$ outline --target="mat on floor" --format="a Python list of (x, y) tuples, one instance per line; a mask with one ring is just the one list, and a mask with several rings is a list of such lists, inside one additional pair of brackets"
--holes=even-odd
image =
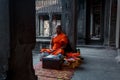
[(38, 80), (71, 80), (72, 76), (74, 73), (74, 69), (70, 69), (65, 67), (62, 68), (62, 70), (46, 69), (42, 68), (42, 62), (37, 63), (39, 64), (34, 65), (35, 72), (35, 76), (36, 74), (38, 76)]

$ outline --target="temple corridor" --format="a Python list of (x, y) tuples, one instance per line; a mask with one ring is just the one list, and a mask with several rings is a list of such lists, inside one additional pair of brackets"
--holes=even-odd
[[(71, 46), (75, 51), (76, 47), (76, 46), (80, 46), (81, 54), (82, 55), (84, 59), (84, 63), (78, 67), (75, 72), (72, 78), (72, 80), (120, 80), (120, 63), (118, 63), (118, 61), (120, 62), (120, 0), (10, 0), (0, 0), (0, 55), (0, 80), (38, 80), (36, 75), (35, 74), (35, 70), (33, 69), (33, 65), (38, 63), (39, 61), (39, 57), (40, 55), (38, 50), (33, 51), (33, 50), (36, 46), (39, 47), (38, 49), (45, 47), (47, 48), (50, 42), (51, 37), (54, 32), (54, 29), (56, 25), (61, 24), (63, 28), (63, 30), (67, 35), (70, 41)], [(42, 2), (38, 5), (44, 4), (41, 6), (36, 7), (36, 3), (35, 1), (45, 1), (44, 3)], [(50, 4), (46, 6), (45, 7), (46, 4)], [(52, 2), (47, 2), (47, 1), (51, 1)], [(36, 43), (40, 44), (36, 45)], [(118, 58), (116, 61), (116, 57)], [(37, 8), (39, 7), (40, 9)], [(91, 47), (92, 44), (92, 49)]]

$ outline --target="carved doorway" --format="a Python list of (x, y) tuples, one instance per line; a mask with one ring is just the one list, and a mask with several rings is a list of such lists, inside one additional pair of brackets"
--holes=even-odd
[(87, 18), (86, 19), (87, 23), (85, 24), (87, 24), (86, 28), (87, 30), (86, 31), (86, 35), (87, 39), (86, 40), (86, 44), (96, 44), (101, 45), (103, 42), (103, 38), (104, 24), (103, 26), (104, 22), (104, 6), (103, 2), (104, 4), (103, 0), (90, 0), (90, 3), (88, 0), (87, 5)]

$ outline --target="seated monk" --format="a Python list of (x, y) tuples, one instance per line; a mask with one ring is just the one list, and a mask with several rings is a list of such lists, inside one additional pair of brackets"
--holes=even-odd
[(64, 49), (66, 46), (68, 42), (68, 39), (65, 33), (63, 33), (61, 25), (58, 25), (56, 28), (56, 34), (52, 36), (51, 43), (51, 48), (49, 49), (41, 49), (40, 52), (43, 52), (43, 56), (44, 56), (46, 51), (47, 55), (52, 54), (52, 55), (56, 55), (60, 54), (64, 55)]

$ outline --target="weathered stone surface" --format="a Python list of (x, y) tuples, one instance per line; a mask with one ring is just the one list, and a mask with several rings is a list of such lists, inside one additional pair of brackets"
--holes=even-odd
[(77, 39), (77, 34), (76, 30), (77, 26), (77, 22), (76, 15), (77, 17), (76, 12), (77, 14), (76, 9), (76, 4), (77, 0), (65, 0), (67, 1), (63, 0), (62, 1), (63, 10), (61, 11), (63, 11), (62, 18), (63, 22), (62, 20), (62, 25), (64, 29), (64, 30), (66, 33), (69, 39), (71, 46), (73, 49), (74, 51), (76, 47), (75, 44), (76, 46), (76, 39), (77, 41), (76, 37)]
[[(33, 0), (14, 0), (10, 1), (10, 50), (9, 67), (7, 80), (36, 80), (36, 78), (33, 67), (32, 60), (32, 50), (35, 46), (35, 1)], [(27, 4), (29, 5), (26, 5)]]
[(117, 15), (116, 28), (116, 46), (118, 55), (117, 56), (115, 59), (116, 59), (119, 64), (120, 62), (120, 0), (117, 0)]
[(8, 59), (10, 51), (10, 45), (9, 47), (10, 41), (10, 40), (9, 36), (10, 38), (9, 33), (9, 0), (0, 0), (0, 80), (2, 80), (6, 78), (6, 72), (8, 69)]
[(119, 63), (120, 65), (120, 49), (118, 49), (117, 52), (117, 57), (115, 57), (115, 58), (118, 64)]

